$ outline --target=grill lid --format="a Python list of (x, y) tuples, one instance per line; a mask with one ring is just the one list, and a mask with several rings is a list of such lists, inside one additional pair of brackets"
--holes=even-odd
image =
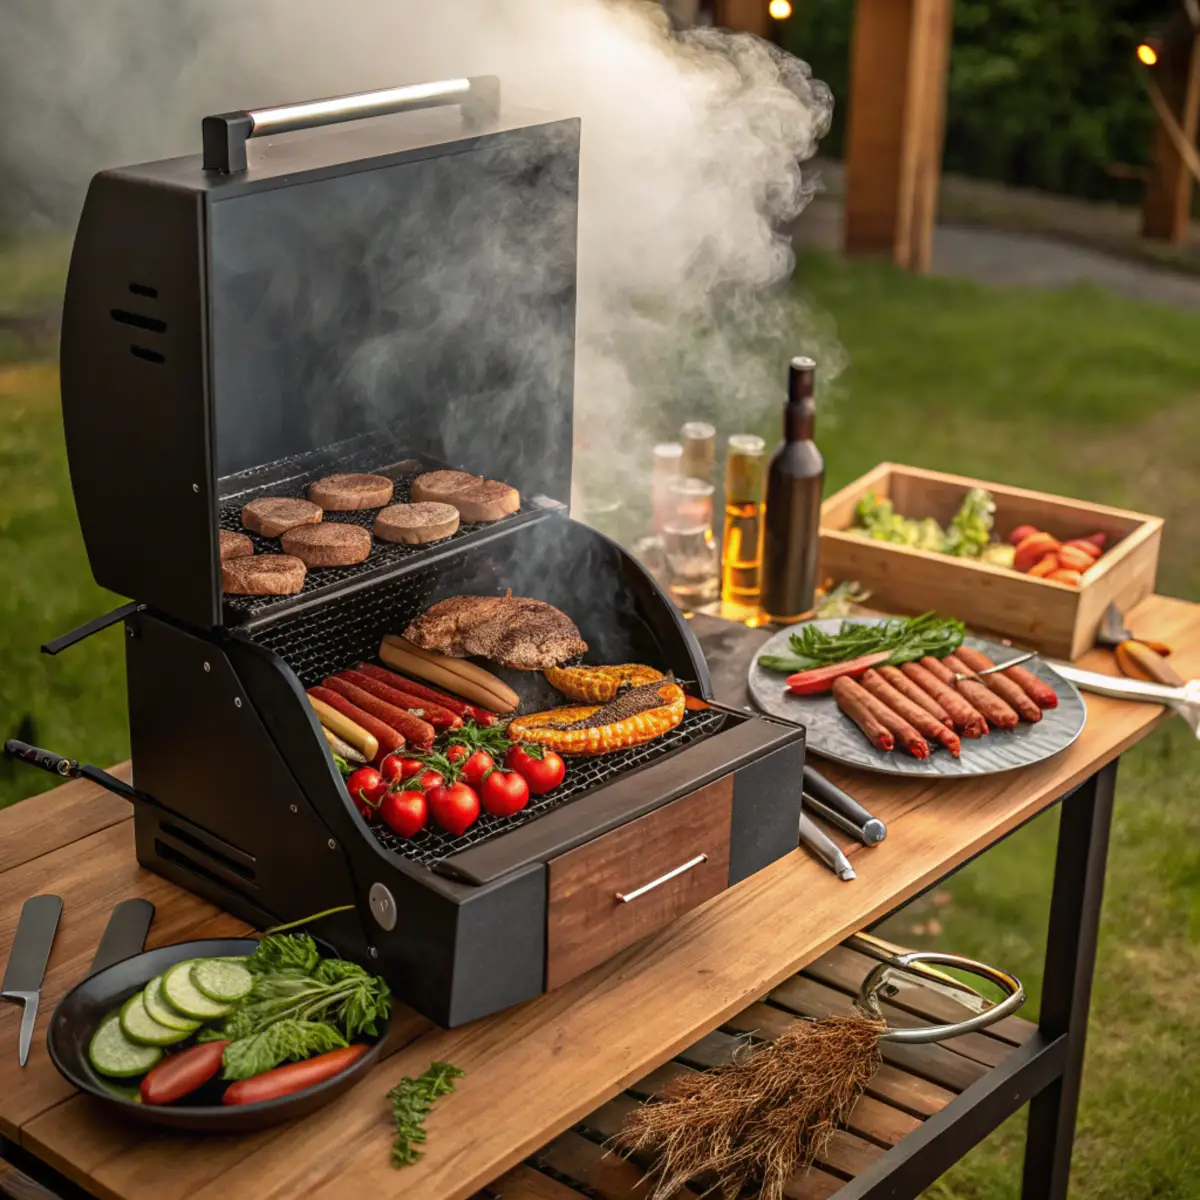
[[(74, 490), (93, 573), (100, 584), (201, 628), (227, 623), (236, 606), (222, 606), (217, 528), (232, 527), (228, 502), (247, 475), (278, 476), (284, 463), (327, 461), (340, 445), (354, 444), (357, 470), (389, 472), (405, 459), (444, 464), (512, 483), (527, 501), (538, 495), (566, 502), (570, 496), (579, 122), (514, 112), (499, 116), (496, 81), (473, 78), (205, 119), (204, 155), (104, 172), (93, 179), (78, 229), (68, 281), (61, 352), (64, 422)], [(310, 481), (291, 475), (287, 495)], [(310, 126), (349, 121), (335, 130)]]

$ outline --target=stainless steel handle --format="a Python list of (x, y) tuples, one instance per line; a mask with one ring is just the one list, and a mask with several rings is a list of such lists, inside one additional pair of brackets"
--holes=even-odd
[(983, 1029), (1012, 1014), (1025, 1002), (1024, 987), (1016, 977), (998, 968), (961, 956), (949, 953), (917, 951), (897, 955), (889, 962), (882, 962), (871, 970), (864, 979), (859, 996), (859, 1005), (870, 1012), (879, 1013), (877, 994), (890, 971), (904, 969), (919, 963), (935, 963), (954, 967), (989, 980), (1007, 993), (1004, 1000), (983, 1012), (957, 1023), (905, 1029), (887, 1028), (881, 1036), (882, 1040), (908, 1044), (921, 1044), (935, 1042)]
[(500, 81), (494, 76), (479, 76), (403, 86), (273, 107), (207, 116), (202, 121), (203, 169), (228, 174), (247, 170), (246, 143), (249, 138), (269, 134), (277, 134), (365, 118), (441, 106), (458, 105), (462, 109), (464, 122), (468, 127), (477, 128), (499, 117)]
[(616, 893), (615, 898), (618, 903), (629, 903), (661, 885), (706, 862), (708, 858), (707, 853), (701, 853), (683, 864), (628, 893)]

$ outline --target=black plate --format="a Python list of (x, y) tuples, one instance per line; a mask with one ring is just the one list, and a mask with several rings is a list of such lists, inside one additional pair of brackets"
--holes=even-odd
[(221, 1106), (218, 1088), (201, 1089), (196, 1099), (217, 1101), (156, 1106), (129, 1101), (112, 1092), (113, 1086), (134, 1081), (108, 1081), (93, 1069), (87, 1055), (88, 1044), (101, 1019), (171, 965), (186, 959), (252, 954), (258, 943), (250, 939), (213, 939), (172, 945), (137, 955), (90, 976), (65, 995), (52, 1016), (47, 1037), (48, 1051), (56, 1067), (71, 1084), (121, 1113), (137, 1119), (169, 1127), (208, 1132), (249, 1132), (306, 1115), (338, 1097), (369, 1071), (382, 1054), (383, 1038), (376, 1040), (364, 1055), (339, 1075), (307, 1089), (274, 1100), (242, 1106)]

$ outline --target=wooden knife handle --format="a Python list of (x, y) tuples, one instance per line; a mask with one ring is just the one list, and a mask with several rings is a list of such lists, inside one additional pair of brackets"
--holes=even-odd
[[(1168, 686), (1181, 687), (1186, 682), (1180, 675), (1162, 656), (1145, 644), (1137, 641), (1123, 642), (1121, 648), (1129, 661), (1133, 663), (1142, 677)], [(1119, 662), (1124, 657), (1119, 655)]]

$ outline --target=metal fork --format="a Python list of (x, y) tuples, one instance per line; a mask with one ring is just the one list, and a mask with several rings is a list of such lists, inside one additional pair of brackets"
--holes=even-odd
[(1036, 652), (1027, 652), (1001, 664), (997, 664), (978, 672), (965, 673), (955, 673), (955, 681), (979, 679), (995, 673), (1004, 671), (1037, 657)]

